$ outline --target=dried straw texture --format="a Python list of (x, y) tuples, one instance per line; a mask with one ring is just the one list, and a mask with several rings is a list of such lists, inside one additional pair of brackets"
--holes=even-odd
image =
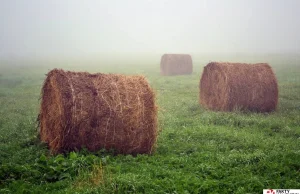
[(161, 58), (160, 68), (161, 70), (161, 75), (169, 76), (170, 75), (179, 75), (190, 74), (193, 72), (193, 68), (192, 59), (190, 55), (184, 54), (164, 54)]
[(222, 63), (212, 62), (205, 66), (200, 82), (200, 104), (209, 109), (220, 111), (231, 111), (236, 109), (253, 111), (258, 112), (270, 112), (276, 110), (278, 99), (278, 89), (277, 80), (270, 66), (265, 63), (254, 64), (234, 63)]
[(84, 72), (66, 72), (62, 70), (54, 69), (48, 73), (41, 92), (42, 98), (39, 118), (40, 122), (40, 136), (42, 141), (47, 143), (52, 153), (58, 153), (78, 150), (84, 147), (91, 151), (96, 151), (103, 148), (108, 149), (114, 149), (116, 153), (125, 154), (149, 154), (153, 152), (154, 147), (157, 137), (157, 107), (155, 103), (155, 95), (144, 76), (130, 76), (111, 74), (91, 74)]

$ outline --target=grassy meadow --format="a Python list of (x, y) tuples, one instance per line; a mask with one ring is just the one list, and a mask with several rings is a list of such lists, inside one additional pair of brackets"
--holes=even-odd
[[(0, 62), (0, 193), (179, 193), (262, 193), (263, 189), (271, 188), (300, 189), (300, 56), (245, 56), (241, 57), (233, 56), (193, 56), (194, 70), (193, 75), (164, 77), (159, 75), (159, 57), (134, 60), (113, 59), (109, 61), (34, 61)], [(96, 153), (90, 153), (85, 150), (78, 152), (72, 152), (66, 155), (50, 155), (46, 145), (40, 142), (38, 136), (37, 116), (39, 111), (40, 97), (40, 91), (47, 72), (55, 67), (67, 70), (110, 73), (139, 74), (144, 74), (156, 92), (159, 109), (158, 117), (160, 130), (155, 153), (151, 155), (139, 155), (135, 157), (128, 155), (113, 155), (110, 151), (100, 150)], [(198, 104), (199, 92), (199, 81), (204, 65), (213, 60), (221, 61), (258, 62), (269, 62), (276, 74), (279, 85), (279, 102), (278, 111), (268, 114), (245, 112), (214, 112), (204, 109)]]

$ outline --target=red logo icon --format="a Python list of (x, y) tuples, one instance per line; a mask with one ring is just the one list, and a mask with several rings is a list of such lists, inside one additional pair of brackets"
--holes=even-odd
[(267, 194), (275, 194), (275, 191), (271, 189), (270, 188), (267, 192)]

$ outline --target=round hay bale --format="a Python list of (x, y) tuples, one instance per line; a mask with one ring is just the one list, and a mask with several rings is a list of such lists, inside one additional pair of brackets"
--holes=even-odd
[(187, 54), (164, 54), (161, 58), (160, 68), (161, 72), (161, 75), (169, 76), (170, 75), (180, 75), (191, 74), (193, 71), (193, 65), (191, 56)]
[(155, 103), (155, 95), (144, 76), (129, 76), (113, 74), (91, 74), (84, 72), (73, 72), (54, 69), (48, 73), (41, 92), (41, 105), (39, 118), (40, 126), (40, 137), (42, 141), (47, 143), (52, 153), (58, 153), (78, 150), (84, 147), (91, 151), (96, 151), (103, 148), (108, 150), (114, 149), (115, 153), (126, 154), (149, 154), (153, 152), (154, 147), (157, 137), (157, 107)]
[(270, 66), (265, 63), (252, 64), (238, 63), (224, 63), (212, 62), (205, 66), (202, 75), (199, 86), (200, 90), (200, 104), (209, 109), (219, 111), (232, 111), (236, 109), (253, 111), (258, 112), (270, 112), (276, 110), (278, 99), (278, 89), (277, 80)]

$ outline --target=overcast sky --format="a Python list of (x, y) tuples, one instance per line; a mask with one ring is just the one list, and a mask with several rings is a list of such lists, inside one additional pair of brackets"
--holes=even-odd
[(173, 0), (0, 0), (0, 56), (89, 56), (107, 53), (210, 53), (218, 52), (225, 53), (231, 52), (252, 53), (296, 52), (300, 54), (300, 0)]

